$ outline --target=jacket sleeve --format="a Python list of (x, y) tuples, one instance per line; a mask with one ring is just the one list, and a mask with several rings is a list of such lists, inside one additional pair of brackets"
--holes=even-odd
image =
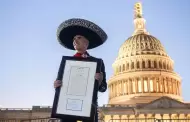
[(63, 56), (61, 61), (60, 64), (58, 71), (56, 80), (62, 80), (63, 76), (63, 71), (64, 67), (63, 69), (64, 65), (64, 63)]
[(105, 92), (107, 90), (107, 86), (106, 77), (105, 66), (103, 60), (101, 58), (101, 71), (103, 74), (103, 80), (100, 85), (99, 88), (99, 92)]

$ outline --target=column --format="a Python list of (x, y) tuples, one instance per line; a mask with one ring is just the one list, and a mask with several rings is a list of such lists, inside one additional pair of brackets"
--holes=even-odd
[(126, 92), (126, 80), (123, 80), (123, 93), (125, 96)]
[(169, 93), (169, 89), (168, 78), (165, 78), (165, 85), (166, 91), (164, 92)]
[(165, 115), (161, 114), (160, 115), (162, 120), (163, 120), (163, 116)]
[(127, 115), (128, 122), (129, 122), (130, 116), (131, 115)]
[(173, 83), (173, 78), (171, 78), (171, 93), (174, 94)]
[(144, 113), (145, 121), (146, 122), (147, 122), (147, 116), (149, 115), (145, 114)]
[(151, 118), (155, 118), (156, 114), (152, 114), (151, 117)]
[(114, 84), (114, 97), (118, 96), (117, 95), (117, 92), (116, 81)]
[(112, 82), (112, 99), (114, 96), (114, 84)]
[(121, 87), (122, 95), (124, 95), (124, 80), (122, 80), (121, 83)]
[(179, 89), (179, 93), (181, 96), (182, 92), (181, 87), (181, 83), (179, 81), (179, 87), (178, 85)]
[(113, 115), (111, 115), (111, 120), (109, 121), (113, 122)]
[(132, 84), (131, 85), (132, 89), (132, 93), (135, 93), (136, 88), (135, 90), (136, 87), (135, 84), (135, 80), (136, 79), (132, 78)]
[(163, 77), (159, 76), (159, 92), (163, 92), (163, 83), (162, 78)]
[(136, 71), (137, 67), (137, 62), (138, 61), (134, 60), (134, 68)]
[(162, 84), (162, 92), (165, 93), (165, 78), (162, 77), (161, 79), (163, 80), (161, 80)]
[(116, 83), (116, 95), (117, 97), (119, 93), (118, 90), (119, 90), (118, 87), (118, 80)]
[(160, 60), (156, 60), (157, 65), (157, 69), (159, 69), (160, 68), (159, 61)]
[(141, 81), (142, 93), (144, 93), (144, 78), (142, 76)]
[(121, 122), (121, 115), (119, 115), (119, 122)]
[(111, 85), (108, 85), (109, 93), (109, 100), (111, 97)]
[(131, 68), (132, 62), (129, 62), (129, 70), (131, 70)]
[(154, 68), (154, 60), (151, 60), (151, 68)]
[(136, 93), (138, 93), (138, 78), (135, 78), (135, 83), (136, 89)]
[(148, 60), (145, 60), (145, 68), (148, 68)]
[(138, 121), (139, 115), (138, 114), (136, 115), (135, 116), (136, 121)]
[(176, 85), (177, 95), (179, 95), (179, 90), (178, 88), (179, 84), (178, 86), (178, 81), (176, 79)]
[(127, 87), (126, 93), (129, 94), (129, 80), (127, 78), (126, 83), (126, 89)]
[(111, 84), (110, 87), (111, 91), (110, 96), (111, 99), (113, 95), (113, 84)]
[(139, 64), (141, 70), (142, 68), (142, 61), (143, 60), (139, 61)]
[(123, 94), (122, 84), (122, 80), (120, 80), (120, 96), (124, 95)]
[(121, 94), (121, 81), (119, 79), (118, 84), (118, 96), (122, 95)]
[(128, 79), (128, 83), (129, 93), (130, 95), (132, 91), (132, 80), (130, 79)]
[(148, 87), (147, 92), (148, 92), (152, 91), (150, 89), (150, 79), (152, 79), (148, 77), (146, 78), (147, 80), (147, 89)]
[(173, 78), (170, 79), (171, 87), (171, 94), (175, 94), (173, 92)]
[(171, 121), (172, 117), (172, 114), (170, 112), (169, 116), (170, 122), (172, 122), (172, 119)]
[(157, 90), (157, 82), (155, 76), (154, 76), (152, 80), (153, 80), (153, 92), (156, 92)]

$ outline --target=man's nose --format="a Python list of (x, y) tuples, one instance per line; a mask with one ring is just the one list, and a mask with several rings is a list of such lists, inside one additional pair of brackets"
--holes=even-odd
[(78, 39), (76, 39), (75, 41), (74, 39), (74, 44), (77, 45), (79, 45), (80, 44)]

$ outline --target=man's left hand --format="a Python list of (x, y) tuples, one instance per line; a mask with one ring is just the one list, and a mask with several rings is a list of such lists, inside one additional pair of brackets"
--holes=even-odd
[(100, 85), (103, 79), (103, 73), (96, 73), (95, 77), (96, 81), (97, 79), (99, 84)]

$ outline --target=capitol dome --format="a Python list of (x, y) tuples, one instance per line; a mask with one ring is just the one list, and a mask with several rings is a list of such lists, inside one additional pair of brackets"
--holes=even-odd
[(153, 36), (148, 34), (141, 33), (136, 35), (135, 35), (128, 38), (121, 47), (119, 51), (119, 56), (124, 57), (122, 56), (127, 57), (138, 55), (146, 54), (146, 55), (150, 54), (166, 56), (168, 57), (168, 56), (164, 48), (159, 40)]
[(182, 101), (181, 92), (181, 79), (179, 75), (174, 72), (174, 62), (168, 55), (160, 41), (155, 37), (149, 34), (145, 27), (145, 20), (142, 15), (142, 8), (141, 3), (135, 4), (135, 11), (134, 22), (135, 28), (134, 32), (131, 37), (128, 38), (122, 45), (119, 50), (118, 56), (112, 66), (114, 70), (113, 76), (109, 79), (108, 83), (109, 93), (109, 104), (130, 104), (130, 105), (138, 103), (146, 103), (164, 96), (168, 96), (169, 97), (177, 100)]

